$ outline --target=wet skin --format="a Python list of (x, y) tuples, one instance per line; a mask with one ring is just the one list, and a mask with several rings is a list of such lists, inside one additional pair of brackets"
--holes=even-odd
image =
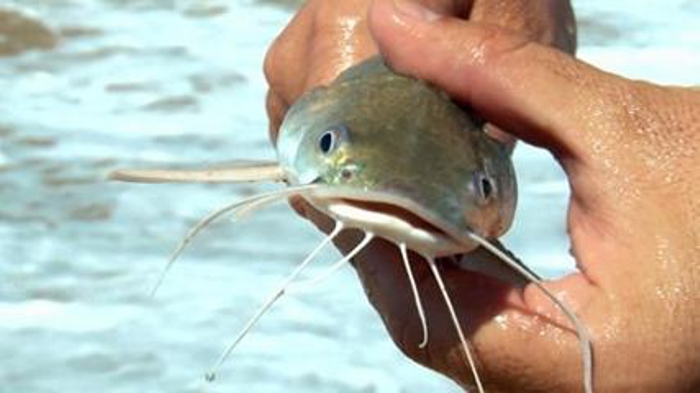
[[(546, 284), (575, 309), (591, 332), (594, 344), (596, 391), (690, 392), (700, 390), (700, 294), (700, 128), (700, 93), (689, 89), (659, 86), (625, 79), (603, 72), (531, 40), (573, 51), (570, 7), (562, 1), (485, 1), (481, 2), (425, 1), (442, 17), (420, 10), (398, 11), (391, 0), (376, 0), (368, 10), (368, 1), (309, 1), (271, 48), (265, 66), (271, 87), (268, 102), (273, 137), (286, 108), (308, 89), (328, 82), (344, 69), (379, 50), (395, 70), (431, 81), (460, 101), (475, 108), (486, 120), (526, 141), (552, 151), (566, 172), (572, 192), (567, 221), (572, 247), (581, 272)], [(555, 308), (535, 288), (516, 289), (504, 283), (443, 264), (445, 279), (481, 362), (480, 371), (488, 391), (580, 392), (581, 386), (580, 361), (576, 338)], [(413, 265), (428, 312), (431, 338), (427, 349), (417, 349), (422, 333), (396, 246), (377, 241), (354, 262), (370, 299), (399, 347), (410, 357), (467, 387), (471, 375), (459, 357), (459, 345), (437, 289), (424, 263), (414, 257)], [(296, 209), (327, 230), (330, 223), (307, 205), (297, 204)], [(345, 250), (357, 243), (358, 238), (349, 234), (337, 244)], [(467, 257), (488, 261), (489, 257), (478, 251)]]

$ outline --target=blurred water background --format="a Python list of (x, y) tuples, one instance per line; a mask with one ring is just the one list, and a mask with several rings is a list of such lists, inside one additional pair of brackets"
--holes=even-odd
[[(56, 0), (0, 1), (0, 392), (329, 392), (358, 393), (459, 392), (450, 382), (408, 361), (394, 348), (351, 271), (343, 271), (311, 294), (288, 298), (269, 314), (238, 350), (215, 384), (205, 384), (202, 376), (262, 298), (322, 237), (282, 204), (234, 227), (226, 222), (210, 229), (175, 267), (155, 300), (146, 296), (172, 247), (191, 224), (214, 207), (270, 187), (262, 186), (145, 186), (104, 183), (104, 174), (112, 168), (159, 163), (213, 163), (239, 158), (273, 158), (263, 106), (266, 85), (260, 68), (267, 46), (292, 15), (295, 1), (253, 0)], [(608, 70), (663, 83), (700, 84), (700, 3), (694, 0), (600, 1), (575, 0), (580, 29), (580, 57)], [(504, 241), (523, 259), (550, 276), (572, 269), (565, 233), (566, 182), (548, 154), (521, 146), (516, 155), (521, 194), (516, 224)], [(321, 258), (328, 263), (339, 256), (331, 250)]]

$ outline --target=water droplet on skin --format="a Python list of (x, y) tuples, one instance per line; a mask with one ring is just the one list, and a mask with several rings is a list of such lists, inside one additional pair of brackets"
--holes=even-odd
[(508, 330), (508, 327), (509, 319), (506, 315), (500, 314), (502, 315), (499, 315), (494, 318), (494, 322), (495, 322), (497, 327), (501, 330), (504, 331)]

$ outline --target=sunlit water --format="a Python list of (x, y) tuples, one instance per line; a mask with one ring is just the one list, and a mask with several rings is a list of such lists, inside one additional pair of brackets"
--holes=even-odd
[[(266, 86), (260, 68), (266, 48), (291, 15), (290, 1), (232, 1), (114, 0), (24, 1), (0, 3), (0, 368), (0, 392), (342, 392), (458, 392), (450, 382), (408, 361), (396, 350), (367, 302), (354, 274), (346, 270), (309, 294), (288, 298), (270, 313), (224, 368), (216, 384), (205, 384), (202, 376), (262, 298), (322, 237), (281, 205), (234, 227), (225, 223), (211, 228), (173, 271), (155, 300), (146, 296), (173, 245), (187, 228), (213, 207), (268, 188), (255, 186), (145, 186), (104, 183), (104, 174), (113, 168), (166, 162), (189, 163), (221, 162), (237, 158), (274, 158), (267, 141), (263, 103)], [(699, 84), (700, 8), (695, 1), (604, 2), (577, 1), (581, 27), (581, 57), (611, 71), (664, 83)], [(565, 234), (566, 182), (547, 154), (523, 147), (516, 154), (521, 190), (517, 223), (504, 241), (522, 257), (548, 275), (571, 269)], [(321, 258), (328, 263), (339, 256), (331, 250)]]

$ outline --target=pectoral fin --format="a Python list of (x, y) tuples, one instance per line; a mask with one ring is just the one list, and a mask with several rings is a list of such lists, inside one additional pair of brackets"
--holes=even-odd
[(110, 173), (108, 177), (110, 180), (139, 183), (227, 183), (250, 182), (283, 182), (286, 178), (284, 172), (277, 162), (271, 161), (240, 161), (221, 166), (202, 169), (133, 169), (117, 170)]
[[(483, 247), (479, 247), (471, 252), (462, 256), (457, 262), (458, 266), (463, 269), (486, 275), (512, 284), (521, 287), (530, 282), (526, 279), (521, 274), (514, 270), (512, 266), (499, 258)], [(515, 262), (534, 277), (540, 279), (540, 276), (522, 262), (498, 240), (491, 240), (493, 245), (509, 256)]]

